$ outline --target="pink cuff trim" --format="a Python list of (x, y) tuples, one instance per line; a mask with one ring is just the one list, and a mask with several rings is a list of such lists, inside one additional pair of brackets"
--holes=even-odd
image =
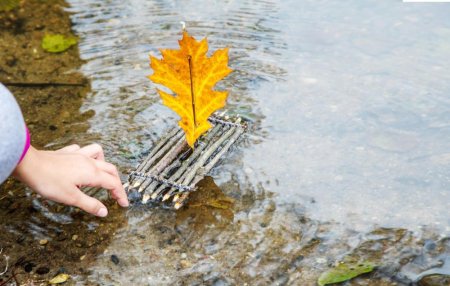
[(25, 125), (26, 133), (26, 142), (20, 159), (19, 162), (20, 163), (25, 156), (30, 146), (30, 134), (28, 129)]

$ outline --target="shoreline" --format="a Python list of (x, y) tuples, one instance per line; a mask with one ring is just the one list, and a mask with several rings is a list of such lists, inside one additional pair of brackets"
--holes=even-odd
[[(0, 82), (8, 82), (17, 84), (7, 86), (16, 98), (20, 106), (31, 135), (31, 144), (40, 149), (51, 145), (53, 150), (71, 143), (81, 135), (85, 134), (90, 126), (87, 120), (95, 114), (91, 109), (85, 112), (79, 111), (90, 88), (90, 81), (78, 71), (84, 62), (80, 57), (78, 44), (61, 53), (48, 53), (41, 48), (41, 41), (45, 34), (62, 34), (68, 36), (73, 35), (70, 13), (65, 10), (68, 4), (61, 0), (44, 1), (34, 0), (19, 1), (19, 6), (8, 12), (0, 12), (0, 49), (2, 53), (0, 60)], [(60, 273), (67, 273), (72, 277), (64, 285), (75, 284), (74, 278), (82, 279), (90, 274), (89, 265), (104, 251), (115, 231), (124, 221), (122, 212), (110, 201), (105, 203), (111, 211), (107, 218), (101, 219), (91, 216), (76, 208), (72, 208), (41, 199), (14, 179), (9, 179), (0, 186), (0, 248), (2, 252), (0, 256), (0, 274), (6, 269), (3, 255), (8, 256), (8, 267), (3, 275), (0, 275), (0, 285), (11, 285), (29, 283), (36, 285), (47, 285), (48, 281)]]
[[(15, 83), (7, 86), (17, 99), (30, 132), (32, 143), (36, 147), (41, 148), (66, 134), (76, 132), (85, 132), (89, 127), (86, 120), (92, 116), (94, 112), (80, 113), (80, 108), (85, 97), (90, 88), (90, 82), (78, 70), (84, 62), (81, 60), (77, 44), (66, 51), (61, 53), (50, 53), (43, 50), (41, 46), (41, 41), (45, 34), (54, 34), (73, 35), (72, 26), (69, 13), (63, 9), (69, 6), (63, 0), (42, 1), (30, 0), (20, 2), (18, 7), (9, 12), (0, 12), (0, 49), (2, 53), (0, 64), (0, 82)], [(47, 85), (33, 85), (33, 83), (47, 83)], [(67, 83), (70, 85), (59, 85), (50, 83)], [(69, 84), (84, 84), (73, 87)]]

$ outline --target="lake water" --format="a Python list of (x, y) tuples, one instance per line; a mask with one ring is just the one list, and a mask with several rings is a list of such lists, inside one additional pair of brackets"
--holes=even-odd
[[(230, 67), (235, 71), (218, 86), (230, 92), (227, 111), (241, 114), (251, 119), (253, 128), (244, 141), (211, 173), (219, 195), (235, 199), (232, 209), (223, 210), (205, 207), (190, 207), (179, 212), (163, 210), (131, 209), (127, 213), (125, 226), (119, 228), (105, 253), (97, 258), (88, 280), (138, 285), (177, 284), (197, 285), (266, 284), (313, 285), (319, 274), (337, 261), (349, 256), (376, 261), (384, 266), (369, 279), (359, 279), (356, 285), (392, 285), (404, 282), (398, 273), (411, 277), (448, 255), (446, 239), (450, 233), (450, 173), (450, 4), (402, 3), (398, 1), (258, 1), (100, 1), (70, 0), (74, 30), (80, 38), (80, 54), (86, 62), (81, 71), (92, 79), (92, 90), (82, 109), (95, 110), (96, 114), (90, 121), (89, 135), (79, 135), (82, 141), (96, 140), (104, 145), (109, 160), (118, 165), (124, 175), (138, 163), (142, 156), (161, 135), (178, 121), (176, 114), (161, 104), (154, 85), (145, 77), (150, 74), (148, 54), (159, 56), (159, 48), (176, 48), (181, 35), (180, 21), (185, 21), (188, 32), (198, 39), (207, 37), (211, 50), (230, 47)], [(422, 252), (427, 240), (442, 246), (436, 254)], [(108, 261), (113, 252), (124, 262), (117, 266)]]

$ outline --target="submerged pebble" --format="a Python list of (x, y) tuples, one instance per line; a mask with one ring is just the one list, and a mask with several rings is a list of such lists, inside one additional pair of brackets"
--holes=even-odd
[(31, 262), (27, 263), (24, 265), (24, 268), (25, 272), (29, 273), (30, 272), (34, 269), (32, 268), (35, 267), (35, 264)]
[(190, 262), (184, 259), (182, 260), (180, 260), (180, 265), (183, 269), (191, 267), (192, 265)]
[(50, 270), (49, 268), (44, 266), (45, 267), (39, 267), (36, 271), (36, 273), (40, 275), (47, 274)]
[(112, 256), (111, 254), (111, 261), (116, 265), (118, 265), (120, 261), (119, 260), (118, 256), (113, 254)]

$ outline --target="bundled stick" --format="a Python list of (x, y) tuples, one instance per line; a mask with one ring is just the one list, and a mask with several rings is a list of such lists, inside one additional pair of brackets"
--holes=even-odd
[(186, 143), (183, 132), (179, 127), (174, 128), (167, 133), (152, 149), (149, 155), (138, 165), (136, 169), (129, 174), (128, 181), (124, 186), (129, 196), (131, 201), (139, 201), (144, 204), (154, 204), (164, 202), (164, 204), (178, 209), (186, 203), (190, 192), (194, 191), (198, 182), (217, 164), (220, 159), (238, 139), (244, 132), (246, 128), (246, 124), (241, 122), (241, 118), (230, 119), (222, 116), (213, 116), (208, 119), (214, 126), (197, 141), (196, 147), (192, 150)]

